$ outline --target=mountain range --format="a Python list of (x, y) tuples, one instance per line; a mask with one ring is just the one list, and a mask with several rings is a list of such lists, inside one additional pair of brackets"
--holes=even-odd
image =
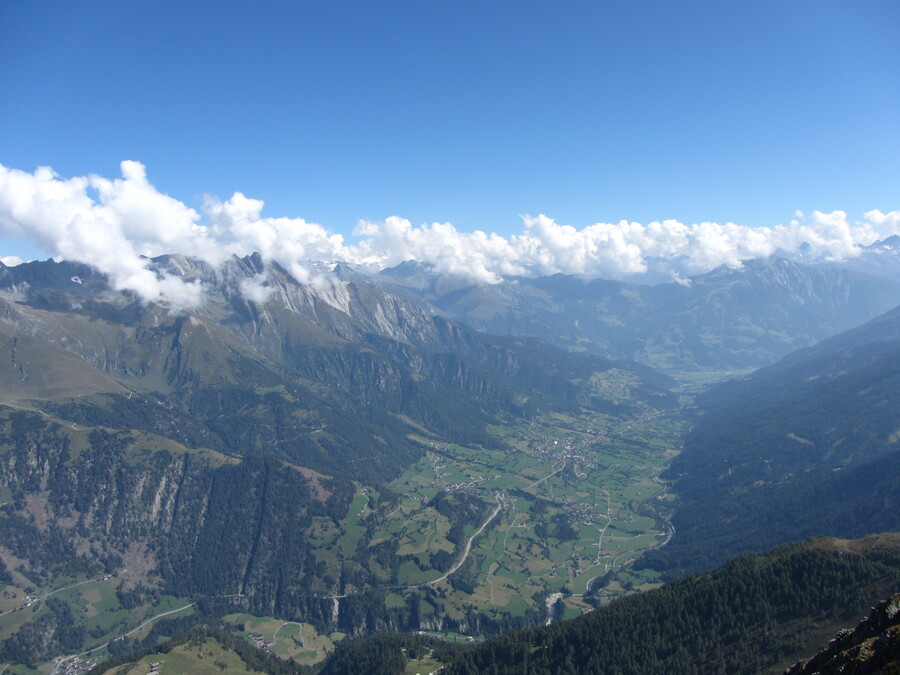
[(424, 264), (411, 262), (381, 272), (376, 279), (391, 290), (428, 301), (436, 309), (479, 330), (494, 334), (534, 336), (572, 351), (581, 351), (641, 362), (672, 375), (743, 371), (768, 365), (784, 355), (859, 324), (900, 304), (900, 290), (897, 280), (878, 277), (854, 269), (810, 267), (778, 257), (746, 261), (741, 269), (723, 268), (685, 280), (648, 286), (600, 279), (590, 280), (559, 274), (548, 277), (507, 279), (497, 284), (478, 283), (436, 274)]
[[(0, 605), (0, 659), (35, 665), (107, 641), (170, 596), (190, 601), (207, 617), (239, 611), (309, 623), (319, 631), (354, 635), (431, 628), (487, 635), (581, 611), (587, 605), (553, 605), (561, 599), (606, 605), (601, 588), (632, 588), (615, 548), (595, 581), (579, 581), (587, 551), (577, 547), (567, 561), (552, 555), (606, 518), (595, 551), (632, 539), (659, 537), (631, 567), (648, 579), (673, 580), (719, 566), (733, 556), (819, 535), (853, 538), (900, 528), (900, 415), (895, 394), (900, 369), (900, 281), (836, 266), (814, 267), (776, 257), (656, 286), (570, 277), (512, 278), (490, 285), (442, 275), (415, 261), (373, 275), (347, 265), (322, 265), (322, 275), (303, 280), (258, 255), (231, 259), (218, 267), (174, 254), (147, 261), (154, 273), (201, 287), (204, 303), (190, 309), (147, 303), (86, 265), (49, 261), (0, 268), (0, 583), (7, 584)], [(549, 590), (521, 609), (494, 615), (483, 608), (502, 596), (497, 561), (473, 550), (482, 531), (505, 550), (516, 527), (533, 534), (518, 546), (545, 566)], [(82, 605), (42, 602), (31, 619), (17, 610), (35, 594), (52, 593), (71, 581), (106, 576), (111, 623), (84, 606), (85, 620), (72, 621), (67, 613)], [(400, 545), (388, 516), (404, 510), (435, 533)], [(620, 496), (588, 494), (584, 476), (602, 470), (624, 482)], [(481, 486), (495, 468), (486, 457), (501, 457), (528, 478)], [(869, 272), (893, 270), (892, 241), (862, 253), (882, 262)], [(472, 454), (451, 484), (440, 463), (461, 458), (459, 446)], [(659, 435), (659, 420), (690, 426), (682, 441)], [(659, 478), (652, 483), (636, 471), (658, 464)], [(604, 502), (605, 516), (583, 506), (590, 497)], [(647, 455), (625, 455), (625, 448), (646, 449)]]
[[(621, 421), (678, 407), (667, 378), (644, 366), (562, 351), (531, 338), (495, 337), (478, 332), (362, 281), (312, 287), (256, 257), (233, 260), (218, 270), (176, 255), (154, 260), (158, 270), (204, 284), (208, 300), (197, 310), (174, 312), (110, 288), (105, 279), (87, 267), (49, 261), (0, 269), (0, 347), (4, 406), (0, 418), (0, 576), (18, 590), (12, 602), (21, 602), (28, 589), (54, 588), (71, 577), (101, 575), (118, 569), (115, 597), (121, 607), (153, 604), (164, 593), (191, 598), (232, 598), (223, 602), (260, 614), (302, 618), (322, 627), (357, 634), (417, 624), (420, 598), (414, 593), (398, 607), (384, 604), (404, 559), (395, 552), (348, 543), (345, 523), (355, 496), (369, 492), (372, 506), (385, 513), (402, 505), (386, 484), (423, 458), (431, 445), (450, 442), (503, 452), (509, 445), (500, 430), (544, 416), (573, 415), (586, 408)], [(465, 519), (487, 515), (485, 501), (464, 494), (425, 505), (427, 512), (447, 524), (444, 570), (463, 552)], [(37, 663), (67, 642), (46, 628), (40, 649), (20, 635)], [(241, 286), (265, 277), (266, 302), (247, 301)], [(89, 623), (85, 629), (99, 641), (103, 625)], [(347, 596), (336, 613), (334, 595)], [(458, 619), (476, 626), (482, 616)], [(6, 657), (21, 659), (24, 647)], [(68, 622), (46, 620), (58, 628)]]
[[(112, 408), (118, 414), (139, 408), (147, 430), (168, 429), (177, 440), (236, 454), (268, 446), (315, 469), (350, 471), (350, 478), (385, 477), (405, 465), (416, 451), (406, 437), (411, 430), (453, 431), (461, 439), (480, 440), (485, 425), (504, 413), (530, 417), (545, 408), (581, 406), (597, 396), (588, 383), (572, 384), (578, 374), (616, 369), (635, 374), (634, 398), (672, 406), (666, 378), (636, 364), (616, 363), (596, 356), (565, 353), (528, 338), (491, 337), (449, 320), (370, 283), (346, 282), (317, 288), (302, 284), (276, 265), (264, 266), (260, 258), (234, 259), (219, 269), (174, 255), (155, 260), (158, 269), (204, 285), (208, 298), (200, 309), (173, 313), (157, 305), (145, 305), (127, 293), (113, 292), (102, 278), (83, 266), (43, 261), (0, 270), (0, 309), (9, 377), (3, 379), (6, 398), (67, 402), (47, 405), (58, 411), (61, 404), (72, 421), (87, 421)], [(267, 300), (261, 304), (246, 299), (240, 286), (261, 276), (265, 277)], [(267, 410), (250, 406), (242, 396), (269, 396)], [(198, 426), (197, 418), (210, 412), (215, 405), (217, 421)], [(392, 452), (381, 451), (386, 436), (390, 437)], [(367, 440), (346, 438), (347, 434), (364, 434)], [(361, 452), (373, 461), (358, 462)]]

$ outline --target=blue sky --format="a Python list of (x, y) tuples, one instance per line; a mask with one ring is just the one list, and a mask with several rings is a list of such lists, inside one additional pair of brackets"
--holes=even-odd
[[(96, 174), (115, 179), (121, 160), (141, 161), (154, 188), (200, 210), (205, 193), (227, 200), (236, 190), (266, 203), (264, 215), (300, 217), (349, 236), (358, 221), (400, 216), (415, 224), (451, 221), (459, 231), (482, 230), (508, 236), (522, 230), (521, 214), (543, 214), (579, 229), (597, 222), (673, 220), (767, 226), (789, 222), (796, 210), (845, 210), (853, 219), (872, 209), (899, 209), (897, 158), (900, 154), (900, 4), (892, 0), (757, 2), (369, 2), (37, 2), (9, 0), (0, 4), (0, 165), (29, 172), (48, 164), (62, 177)], [(30, 251), (6, 231), (0, 255)]]

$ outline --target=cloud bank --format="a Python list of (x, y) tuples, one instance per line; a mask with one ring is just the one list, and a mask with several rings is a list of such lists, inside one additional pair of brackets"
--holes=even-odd
[[(557, 223), (547, 215), (523, 216), (523, 232), (507, 237), (481, 232), (460, 232), (450, 223), (415, 224), (396, 216), (380, 222), (360, 222), (351, 241), (303, 218), (273, 218), (262, 216), (264, 202), (237, 192), (225, 201), (208, 196), (200, 212), (160, 192), (149, 182), (144, 165), (134, 161), (123, 161), (120, 178), (110, 179), (94, 175), (64, 179), (47, 166), (30, 173), (0, 165), (0, 234), (22, 237), (61, 257), (93, 265), (107, 275), (116, 288), (131, 290), (148, 302), (166, 303), (175, 307), (195, 307), (204, 300), (201, 286), (149, 270), (147, 258), (169, 253), (181, 253), (217, 265), (230, 256), (256, 252), (290, 270), (302, 283), (315, 280), (310, 260), (345, 261), (378, 270), (412, 259), (433, 264), (438, 271), (492, 284), (507, 275), (535, 276), (559, 273), (624, 280), (677, 280), (725, 265), (737, 267), (744, 261), (777, 253), (801, 253), (810, 261), (839, 261), (859, 255), (860, 247), (900, 232), (900, 211), (865, 213), (862, 220), (851, 222), (844, 211), (799, 213), (786, 225), (755, 227), (707, 222), (687, 225), (677, 221), (598, 223), (579, 229)], [(249, 284), (244, 294), (260, 302), (267, 296), (261, 284)]]

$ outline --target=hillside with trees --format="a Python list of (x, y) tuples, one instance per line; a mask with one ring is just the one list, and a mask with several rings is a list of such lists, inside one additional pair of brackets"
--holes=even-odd
[(698, 414), (682, 451), (663, 475), (678, 495), (673, 522), (677, 533), (670, 545), (647, 556), (638, 564), (665, 570), (668, 578), (712, 567), (740, 551), (761, 550), (799, 538), (823, 534), (847, 537), (900, 528), (900, 448), (897, 434), (900, 420), (900, 312), (895, 310), (862, 326), (790, 356), (747, 377), (717, 386), (697, 398)]

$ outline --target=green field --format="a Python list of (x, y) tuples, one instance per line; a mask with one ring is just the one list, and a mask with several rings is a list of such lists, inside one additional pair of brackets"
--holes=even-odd
[(201, 675), (219, 675), (224, 672), (240, 675), (245, 674), (249, 675), (258, 671), (249, 670), (243, 660), (233, 652), (225, 648), (215, 639), (208, 639), (203, 642), (180, 645), (168, 653), (147, 656), (132, 664), (119, 667), (112, 671), (118, 675), (146, 675), (150, 670), (151, 664), (157, 663), (156, 672), (162, 675), (179, 675), (186, 673)]
[[(37, 589), (25, 586), (6, 585), (0, 593), (0, 641), (4, 640), (29, 622), (37, 620), (48, 613), (47, 600), (51, 598), (61, 601), (67, 605), (76, 623), (83, 625), (85, 638), (79, 653), (84, 652), (82, 660), (105, 657), (108, 653), (105, 647), (110, 640), (123, 636), (139, 638), (147, 634), (159, 615), (183, 616), (194, 611), (188, 599), (164, 596), (153, 602), (128, 609), (123, 607), (116, 592), (122, 581), (112, 574), (92, 579), (57, 579), (49, 586)], [(53, 668), (51, 663), (34, 672), (22, 665), (11, 665), (4, 671), (7, 675), (37, 672), (52, 672)]]
[[(461, 617), (468, 607), (504, 618), (521, 616), (530, 609), (539, 609), (550, 593), (561, 593), (568, 609), (576, 613), (591, 606), (583, 597), (587, 592), (607, 598), (654, 584), (651, 572), (646, 579), (630, 572), (624, 586), (615, 581), (639, 555), (666, 540), (666, 526), (663, 521), (665, 486), (655, 479), (678, 449), (681, 429), (677, 420), (649, 410), (644, 416), (617, 422), (603, 415), (553, 416), (514, 426), (491, 429), (508, 445), (505, 449), (430, 442), (426, 455), (387, 487), (397, 497), (388, 501), (375, 491), (361, 486), (340, 529), (321, 521), (309, 532), (320, 546), (316, 557), (334, 570), (354, 556), (364, 561), (372, 550), (368, 568), (377, 572), (392, 606), (401, 606), (404, 597), (426, 586), (435, 591), (442, 609), (449, 617)], [(465, 523), (461, 542), (450, 542), (451, 521), (432, 504), (435, 496), (443, 493), (483, 501), (486, 513), (500, 505), (500, 510), (471, 542), (471, 549), (464, 561), (465, 543), (487, 520)], [(377, 563), (375, 550), (389, 542), (397, 543), (394, 567)], [(443, 551), (452, 559), (451, 573), (443, 574), (432, 566), (432, 556)], [(326, 595), (336, 594), (336, 589), (322, 589)]]
[[(340, 598), (374, 589), (382, 592), (387, 609), (416, 608), (423, 621), (442, 615), (461, 622), (472, 612), (504, 622), (540, 613), (561, 597), (563, 616), (575, 615), (613, 597), (659, 585), (658, 576), (651, 570), (634, 571), (630, 564), (643, 553), (666, 542), (670, 528), (665, 519), (671, 500), (658, 476), (678, 450), (682, 431), (678, 419), (649, 410), (630, 419), (593, 413), (549, 416), (490, 429), (501, 441), (494, 447), (476, 447), (428, 440), (425, 455), (383, 489), (359, 484), (342, 520), (316, 516), (304, 535), (315, 545), (314, 556), (325, 572), (310, 579), (309, 591), (338, 605)], [(189, 599), (163, 597), (127, 610), (119, 599), (122, 579), (113, 574), (94, 579), (55, 579), (46, 588), (31, 589), (24, 577), (0, 590), (0, 641), (47, 612), (47, 597), (63, 601), (86, 631), (82, 648), (90, 657), (105, 655), (107, 641), (125, 635), (138, 639), (148, 634), (157, 616), (172, 611), (179, 617), (194, 611)], [(321, 635), (308, 623), (234, 615), (248, 640), (271, 640), (272, 653), (307, 665), (319, 662), (332, 650), (338, 634)], [(345, 587), (336, 581), (352, 573), (355, 582)], [(29, 672), (17, 665), (5, 673)]]
[(311, 665), (324, 659), (334, 648), (334, 643), (342, 639), (343, 635), (338, 633), (322, 636), (311, 624), (286, 621), (269, 617), (258, 617), (244, 613), (226, 615), (225, 620), (240, 628), (240, 632), (248, 641), (257, 646), (271, 642), (269, 648), (272, 653), (281, 658), (288, 658), (304, 665)]

